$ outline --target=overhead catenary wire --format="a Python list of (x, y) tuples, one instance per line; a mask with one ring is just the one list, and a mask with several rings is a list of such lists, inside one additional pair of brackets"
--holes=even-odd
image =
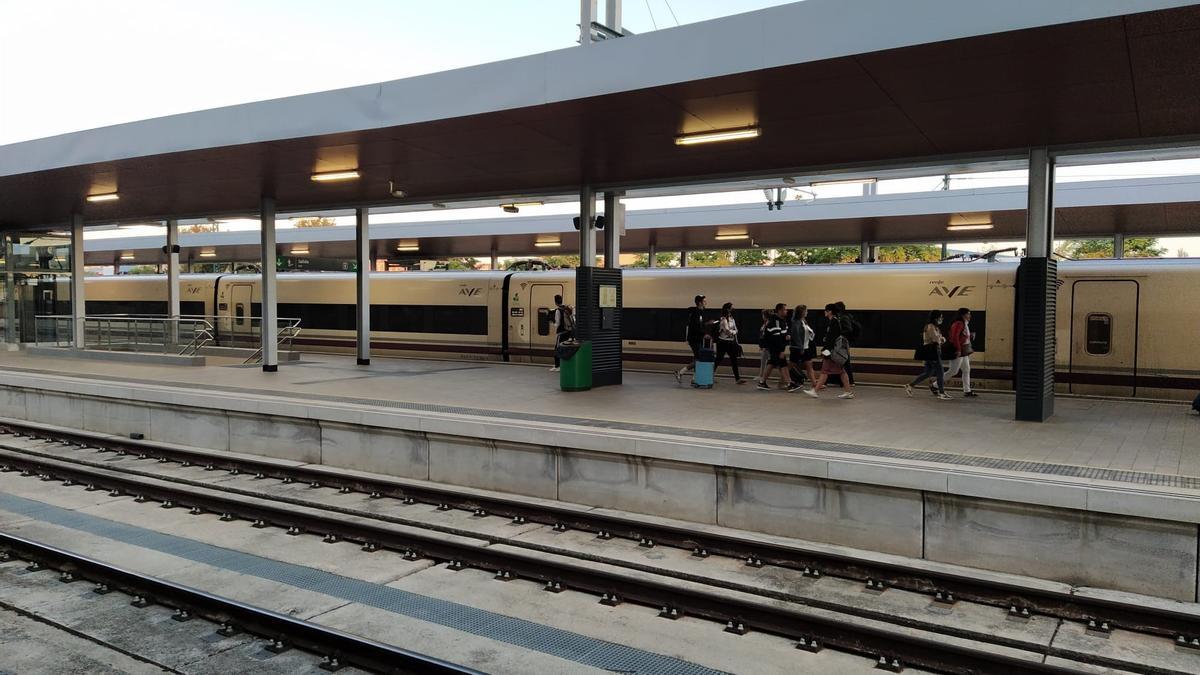
[(670, 4), (669, 0), (664, 0), (664, 4), (665, 4), (673, 19), (677, 26), (681, 25), (680, 24)]
[(649, 0), (644, 0), (653, 26), (655, 30), (658, 30), (657, 22), (656, 22)]

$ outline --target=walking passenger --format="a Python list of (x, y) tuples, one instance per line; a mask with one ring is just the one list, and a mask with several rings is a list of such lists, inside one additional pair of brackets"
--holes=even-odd
[(811, 362), (815, 355), (815, 331), (807, 324), (807, 306), (802, 304), (795, 307), (791, 320), (790, 331), (790, 347), (789, 360), (791, 364), (792, 384), (787, 391), (796, 391), (802, 388), (805, 375), (810, 384), (815, 384), (816, 379)]
[(718, 325), (718, 333), (716, 345), (715, 368), (720, 366), (723, 358), (728, 355), (732, 371), (737, 384), (744, 384), (746, 380), (740, 377), (738, 361), (742, 354), (742, 349), (738, 337), (738, 329), (733, 313), (733, 305), (730, 301), (722, 305), (721, 315)]
[(971, 386), (971, 372), (970, 357), (973, 352), (972, 337), (969, 325), (971, 314), (969, 308), (958, 308), (957, 317), (950, 327), (948, 343), (953, 351), (953, 358), (949, 361), (944, 378), (948, 381), (961, 371), (963, 392), (965, 397), (977, 397)]
[(758, 382), (764, 382), (769, 360), (769, 350), (766, 343), (766, 331), (770, 321), (771, 311), (764, 308), (761, 312), (761, 322), (758, 337), (758, 342), (760, 358), (760, 368), (756, 380)]
[(558, 355), (558, 348), (561, 342), (573, 337), (574, 329), (573, 313), (570, 307), (564, 304), (562, 295), (555, 295), (554, 300), (556, 305), (552, 319), (552, 324), (554, 328), (555, 340), (554, 366), (549, 371), (554, 372), (560, 371), (560, 359)]
[(821, 372), (813, 389), (804, 391), (805, 394), (815, 398), (819, 397), (819, 391), (824, 389), (830, 376), (835, 375), (839, 377), (845, 391), (837, 396), (842, 399), (851, 399), (855, 397), (852, 384), (844, 371), (843, 366), (849, 359), (848, 341), (843, 332), (842, 323), (836, 319), (837, 305), (830, 303), (825, 306), (825, 317), (827, 321), (827, 325), (823, 341)]
[(936, 397), (942, 400), (948, 400), (952, 398), (944, 391), (944, 371), (940, 351), (945, 340), (941, 333), (940, 328), (943, 321), (943, 313), (939, 310), (931, 310), (922, 335), (922, 345), (916, 352), (914, 356), (924, 361), (924, 370), (915, 379), (905, 386), (905, 392), (909, 397), (913, 397), (913, 387), (931, 377), (935, 378), (936, 388), (931, 381), (929, 390)]
[[(861, 329), (861, 325), (854, 319), (853, 315), (847, 312), (845, 303), (840, 300), (835, 303), (835, 315), (847, 340), (848, 346), (854, 346), (860, 337)], [(843, 366), (843, 370), (851, 386), (855, 383), (852, 361), (848, 356), (847, 360)]]
[(789, 327), (786, 318), (786, 304), (778, 303), (775, 307), (775, 311), (768, 316), (766, 325), (764, 329), (764, 344), (768, 354), (768, 363), (758, 383), (758, 389), (769, 390), (769, 385), (767, 381), (773, 370), (778, 369), (780, 374), (781, 388), (789, 387), (791, 383), (788, 373), (787, 361), (783, 358), (783, 353), (788, 344)]
[(677, 382), (681, 382), (683, 376), (693, 369), (695, 360), (699, 355), (708, 326), (704, 320), (703, 312), (706, 307), (706, 295), (696, 295), (694, 299), (694, 305), (688, 309), (688, 320), (685, 332), (685, 339), (692, 353), (692, 361), (675, 373)]

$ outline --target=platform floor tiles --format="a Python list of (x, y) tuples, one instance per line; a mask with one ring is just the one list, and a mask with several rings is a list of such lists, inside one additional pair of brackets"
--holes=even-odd
[(1128, 471), (1174, 476), (1200, 477), (1200, 419), (1188, 413), (1186, 405), (1058, 397), (1055, 416), (1043, 424), (1015, 422), (1011, 393), (986, 391), (981, 398), (938, 401), (922, 392), (910, 399), (897, 387), (861, 386), (854, 401), (837, 400), (833, 388), (820, 400), (778, 390), (762, 391), (721, 378), (711, 391), (678, 385), (671, 374), (625, 372), (624, 385), (566, 394), (559, 389), (557, 377), (543, 366), (429, 359), (375, 359), (370, 366), (357, 366), (351, 356), (305, 354), (299, 363), (281, 364), (279, 372), (267, 375), (257, 366), (227, 365), (188, 367), (119, 363), (0, 352), (0, 371), (59, 374), (105, 381), (155, 384), (190, 389), (411, 408), (709, 437), (719, 437), (783, 445), (807, 441), (861, 446), (1050, 465), (1046, 468), (996, 465), (1000, 468), (1054, 472), (1053, 465), (1065, 465), (1117, 472)]

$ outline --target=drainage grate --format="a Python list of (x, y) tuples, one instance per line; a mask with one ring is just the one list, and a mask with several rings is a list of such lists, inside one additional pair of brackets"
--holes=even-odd
[(0, 493), (0, 509), (45, 522), (238, 573), (280, 583), (462, 631), (604, 670), (634, 673), (650, 672), (671, 675), (721, 675), (721, 672), (691, 662), (468, 606), (300, 565), (283, 562), (121, 523), (36, 501)]
[[(909, 460), (1000, 470), (1188, 489), (1200, 489), (1200, 477), (1107, 469), (1103, 468), (894, 448), (819, 440), (704, 430), (694, 431), (685, 428), (563, 416), (430, 404), (293, 392), (289, 392), (282, 397), (385, 407), (400, 410), (467, 415), (500, 419), (511, 419), (627, 431), (652, 433), (700, 439), (706, 441), (720, 440), (840, 453)], [(216, 391), (272, 396), (282, 396), (276, 392), (246, 387), (199, 385), (192, 383), (128, 378), (119, 380), (104, 380), (109, 383), (125, 382), (199, 390), (205, 393)], [(62, 374), (51, 370), (12, 368), (17, 371), (58, 375)]]

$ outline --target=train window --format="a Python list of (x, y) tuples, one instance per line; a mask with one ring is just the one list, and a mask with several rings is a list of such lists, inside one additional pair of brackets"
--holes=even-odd
[(244, 325), (245, 307), (244, 303), (235, 303), (235, 315), (237, 319), (237, 325)]
[(1093, 355), (1106, 355), (1110, 353), (1111, 349), (1112, 323), (1112, 315), (1105, 313), (1091, 313), (1086, 316), (1086, 341), (1085, 348), (1087, 353)]
[(542, 336), (546, 336), (550, 334), (551, 316), (550, 308), (538, 308), (538, 335)]

